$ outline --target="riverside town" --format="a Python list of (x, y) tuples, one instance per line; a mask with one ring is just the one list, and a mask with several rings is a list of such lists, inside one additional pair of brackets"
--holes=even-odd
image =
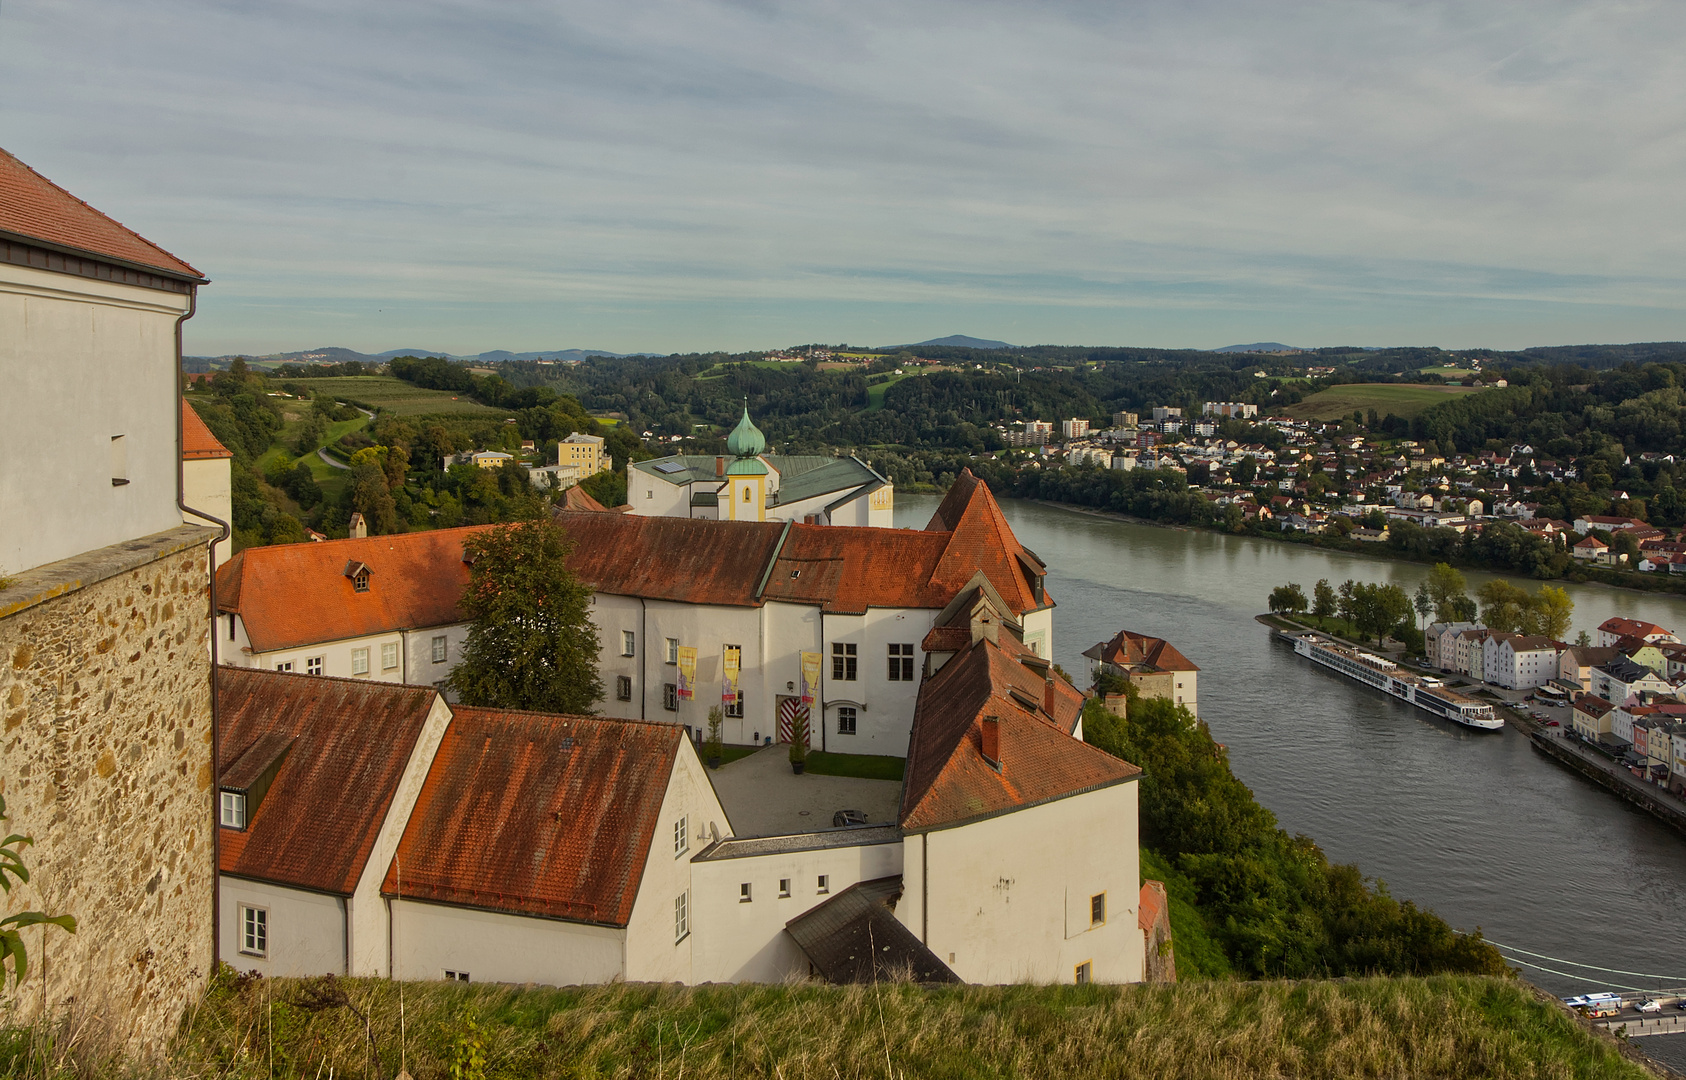
[[(457, 1080), (1129, 1077), (1686, 1077), (1686, 341), (1673, 287), (1674, 148), (1634, 128), (1668, 98), (1682, 27), (1665, 12), (1469, 15), (1457, 36), (1416, 12), (1276, 10), (1266, 22), (1119, 11), (761, 11), (706, 1), (637, 16), (571, 6), (419, 10), (229, 11), (213, 19), (72, 0), (61, 17), (5, 9), (15, 48), (0, 201), (0, 1080)], [(849, 54), (849, 76), (810, 61), (817, 39)], [(1479, 172), (1445, 147), (1486, 146)]]

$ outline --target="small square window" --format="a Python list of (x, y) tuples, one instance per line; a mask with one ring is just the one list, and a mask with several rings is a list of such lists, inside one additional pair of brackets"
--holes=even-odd
[(286, 662), (278, 662), (275, 666), (275, 670), (279, 672), (292, 672), (294, 666), (292, 661)]
[(622, 655), (629, 657), (634, 656), (636, 652), (636, 634), (632, 631), (623, 631), (622, 636)]
[(1106, 895), (1104, 892), (1091, 897), (1091, 926), (1104, 924), (1106, 920)]
[(616, 694), (617, 700), (624, 701), (630, 701), (632, 697), (632, 679), (628, 676), (616, 676)]
[(370, 651), (367, 647), (353, 649), (351, 653), (351, 667), (353, 675), (365, 675), (369, 673)]
[(791, 879), (779, 879), (779, 892), (778, 894), (780, 898), (789, 898), (791, 895)]
[(1074, 980), (1077, 985), (1086, 985), (1092, 983), (1092, 962), (1086, 961), (1076, 967)]
[(367, 568), (360, 568), (353, 575), (352, 580), (355, 592), (362, 593), (369, 592), (370, 573)]
[(666, 711), (677, 711), (677, 685), (673, 683), (667, 683), (663, 685), (663, 706)]
[(436, 635), (431, 638), (431, 662), (436, 663), (442, 663), (446, 661), (448, 654), (448, 643), (446, 635)]
[(829, 875), (822, 874), (817, 876), (817, 886), (816, 891), (820, 894), (829, 894)]
[(740, 884), (740, 895), (739, 897), (740, 903), (748, 903), (752, 902), (752, 887), (751, 883), (746, 882)]
[(221, 792), (219, 821), (222, 826), (237, 829), (244, 829), (246, 825), (246, 794), (238, 792), (225, 791)]
[(320, 656), (312, 657), (306, 659), (306, 673), (310, 675), (321, 676), (324, 671), (324, 658)]
[(470, 972), (464, 971), (444, 969), (443, 976), (446, 981), (452, 981), (466, 983), (470, 982)]
[(381, 647), (382, 670), (393, 670), (399, 667), (399, 652), (397, 643), (383, 643)]
[(267, 957), (267, 909), (243, 905), (240, 908), (241, 930), (241, 945), (240, 952), (246, 955), (261, 957)]
[(744, 715), (743, 695), (740, 693), (735, 701), (724, 704), (723, 708), (725, 717), (742, 719)]
[(857, 710), (853, 707), (843, 706), (838, 708), (837, 723), (837, 734), (842, 735), (853, 735), (857, 733)]
[(678, 664), (678, 659), (679, 643), (677, 638), (665, 638), (666, 656), (666, 664)]

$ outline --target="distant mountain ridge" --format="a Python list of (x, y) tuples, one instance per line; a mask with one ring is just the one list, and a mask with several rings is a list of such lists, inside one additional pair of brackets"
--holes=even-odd
[(959, 334), (905, 345), (889, 346), (884, 348), (956, 347), (980, 349), (1007, 349), (1015, 347), (1003, 341), (975, 338)]
[(493, 350), (477, 354), (452, 354), (442, 350), (404, 348), (369, 354), (340, 347), (322, 347), (314, 349), (263, 355), (248, 353), (188, 357), (184, 359), (207, 362), (233, 360), (237, 355), (252, 360), (277, 363), (343, 363), (353, 361), (379, 364), (398, 356), (441, 356), (460, 361), (491, 363), (508, 361), (557, 360), (569, 362), (582, 360), (589, 356), (617, 357), (640, 355), (657, 355), (648, 353), (618, 353), (607, 350), (565, 349), (513, 352), (505, 350)]
[(1274, 352), (1280, 352), (1294, 350), (1298, 348), (1277, 342), (1255, 342), (1257, 343), (1232, 345), (1214, 349), (1209, 351), (1219, 353)]

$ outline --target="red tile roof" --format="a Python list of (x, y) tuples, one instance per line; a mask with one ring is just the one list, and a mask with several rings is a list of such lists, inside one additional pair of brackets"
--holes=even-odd
[(605, 512), (605, 507), (577, 484), (564, 490), (562, 505), (565, 509), (574, 511)]
[(1670, 635), (1669, 631), (1654, 623), (1620, 617), (1614, 617), (1607, 620), (1598, 627), (1601, 632), (1621, 636), (1632, 636), (1642, 638), (1653, 635)]
[(181, 402), (182, 416), (182, 456), (184, 460), (232, 458), (233, 454), (219, 442), (195, 410), (185, 400)]
[[(239, 613), (254, 651), (262, 652), (383, 633), (398, 629), (440, 626), (465, 621), (457, 606), (468, 580), (468, 567), (462, 561), (462, 542), (484, 525), (396, 535), (248, 548), (236, 554), (216, 572), (219, 611)], [(362, 562), (371, 570), (369, 591), (358, 594), (344, 571), (351, 562)]]
[(555, 513), (576, 545), (568, 566), (582, 582), (599, 592), (691, 603), (739, 606), (757, 605), (756, 590), (775, 551), (784, 525), (778, 522), (744, 522), (567, 511)]
[(1168, 905), (1168, 898), (1163, 883), (1150, 880), (1143, 883), (1139, 892), (1138, 927), (1144, 931), (1151, 931)]
[(382, 888), (385, 895), (397, 895), (401, 868), (403, 897), (624, 927), (630, 918), (683, 732), (677, 725), (457, 707)]
[[(984, 638), (948, 663), (922, 685), (914, 718), (901, 807), (901, 827), (910, 832), (949, 827), (1133, 779), (1141, 769), (1071, 737), (1037, 708), (1049, 692), (1044, 679), (1001, 647)], [(998, 718), (1001, 769), (997, 771), (982, 757), (982, 719), (988, 715)]]
[(216, 671), (220, 729), (219, 772), (238, 765), (244, 755), (261, 769), (254, 747), (276, 747), (290, 737), (292, 748), (244, 831), (222, 829), (219, 868), (224, 873), (342, 895), (353, 893), (427, 716), (438, 695), (430, 688), (222, 667)]
[(1121, 629), (1115, 637), (1100, 647), (1099, 660), (1123, 667), (1146, 665), (1163, 671), (1188, 671), (1199, 672), (1198, 668), (1166, 640)]
[(159, 271), (174, 277), (203, 282), (203, 275), (198, 270), (60, 188), (4, 150), (0, 150), (0, 232)]

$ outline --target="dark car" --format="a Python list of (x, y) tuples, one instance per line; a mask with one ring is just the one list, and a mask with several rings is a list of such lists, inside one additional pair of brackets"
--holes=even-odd
[(835, 812), (833, 816), (833, 827), (841, 827), (868, 824), (867, 816), (863, 812), (853, 809), (843, 809)]

